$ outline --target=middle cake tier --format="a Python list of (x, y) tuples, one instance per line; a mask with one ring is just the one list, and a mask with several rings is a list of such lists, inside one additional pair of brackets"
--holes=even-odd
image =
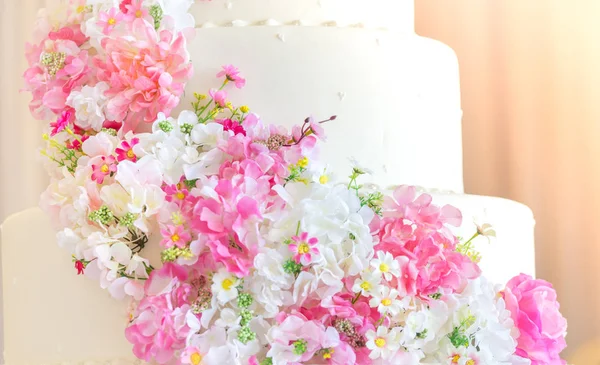
[(188, 108), (195, 92), (206, 92), (207, 85), (217, 85), (216, 75), (221, 65), (234, 64), (249, 81), (243, 90), (228, 89), (229, 96), (235, 105), (247, 105), (267, 122), (291, 127), (311, 116), (320, 121), (334, 115), (338, 118), (325, 126), (328, 143), (322, 145), (322, 160), (328, 162), (328, 169), (343, 178), (351, 173), (348, 157), (356, 157), (359, 163), (374, 170), (374, 179), (380, 186), (408, 184), (457, 192), (463, 192), (461, 112), (458, 64), (454, 51), (440, 42), (419, 36), (386, 31), (346, 27), (264, 26), (202, 28), (197, 30), (196, 36), (189, 46), (196, 72), (186, 89), (186, 98), (180, 109)]

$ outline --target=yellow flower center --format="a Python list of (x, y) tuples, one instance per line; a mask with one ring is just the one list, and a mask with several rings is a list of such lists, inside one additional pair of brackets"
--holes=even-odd
[(370, 283), (366, 281), (365, 281), (360, 284), (361, 289), (366, 290), (364, 291), (369, 291), (371, 288), (372, 287)]
[(230, 290), (233, 285), (234, 285), (234, 281), (228, 278), (228, 279), (223, 280), (222, 284), (222, 288), (225, 290)]
[(175, 194), (176, 198), (180, 199), (178, 200), (183, 200), (185, 198), (185, 194), (182, 192), (180, 191)]
[(305, 254), (309, 252), (310, 248), (308, 244), (304, 242), (302, 242), (298, 247), (297, 249), (298, 253), (303, 254)]
[(306, 168), (308, 166), (309, 160), (307, 157), (302, 157), (298, 162), (298, 166), (303, 167), (301, 168)]
[(102, 165), (100, 170), (101, 170), (102, 173), (107, 174), (109, 171), (109, 166), (107, 164), (103, 164), (105, 165)]
[(466, 365), (475, 365), (475, 361), (471, 359), (470, 359), (466, 361), (465, 364)]
[(128, 158), (132, 159), (133, 158), (135, 157), (135, 154), (132, 149), (129, 149), (126, 154)]
[(137, 10), (135, 14), (135, 15), (137, 18), (141, 18), (143, 14), (142, 10)]
[(375, 345), (380, 348), (383, 348), (386, 344), (386, 340), (383, 338), (379, 337), (374, 340)]
[(322, 184), (326, 184), (329, 180), (329, 177), (326, 175), (321, 175), (319, 178), (319, 182)]
[(116, 19), (114, 18), (109, 18), (107, 22), (110, 25), (115, 25), (116, 23)]
[(77, 7), (76, 11), (79, 15), (80, 14), (85, 11), (85, 6), (83, 5), (81, 5)]
[(178, 242), (180, 240), (180, 236), (178, 234), (174, 234), (171, 236), (171, 240), (174, 242)]
[(381, 263), (379, 267), (379, 270), (383, 273), (387, 273), (389, 270), (389, 266), (387, 264), (383, 263)]
[(391, 299), (387, 298), (384, 299), (380, 302), (385, 306), (390, 306), (392, 302)]
[(196, 365), (197, 365), (201, 364), (203, 357), (198, 353), (196, 352), (191, 354), (190, 359), (191, 364)]
[(323, 355), (323, 359), (331, 359), (332, 355), (333, 352), (334, 354), (334, 349), (326, 349)]
[(452, 356), (451, 361), (452, 364), (458, 364), (458, 363), (460, 359), (460, 355), (456, 354)]

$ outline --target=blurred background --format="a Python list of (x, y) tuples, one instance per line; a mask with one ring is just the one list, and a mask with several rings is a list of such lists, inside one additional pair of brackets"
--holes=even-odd
[[(572, 363), (582, 365), (600, 365), (600, 46), (600, 0), (561, 1), (557, 0), (497, 1), (467, 0), (416, 0), (416, 30), (418, 34), (443, 41), (457, 53), (461, 69), (465, 185), (466, 193), (499, 196), (523, 202), (532, 208), (536, 218), (536, 256), (537, 276), (553, 283), (558, 292), (563, 312), (569, 321), (568, 347), (564, 357)], [(22, 87), (21, 74), (25, 70), (24, 45), (30, 34), (37, 10), (47, 4), (45, 0), (0, 0), (0, 138), (0, 222), (10, 214), (38, 204), (38, 195), (46, 186), (46, 178), (38, 162), (37, 148), (41, 139), (41, 124), (32, 120), (27, 107), (29, 95), (16, 93)]]

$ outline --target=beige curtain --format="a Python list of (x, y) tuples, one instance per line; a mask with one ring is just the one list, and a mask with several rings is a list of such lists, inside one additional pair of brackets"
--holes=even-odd
[(470, 193), (501, 196), (524, 202), (533, 209), (537, 221), (536, 236), (537, 276), (555, 283), (564, 313), (569, 321), (568, 349), (566, 353), (583, 365), (600, 364), (600, 348), (598, 344), (600, 337), (600, 43), (600, 0), (507, 0), (503, 1), (465, 0), (456, 1), (416, 0), (416, 27), (419, 34), (441, 40), (456, 50), (460, 63), (464, 115), (463, 126), (465, 174), (465, 189)]
[[(600, 273), (599, 269), (600, 245), (600, 141), (600, 0), (504, 0), (416, 0), (417, 30), (419, 34), (442, 40), (458, 53), (462, 74), (466, 190), (471, 193), (501, 196), (521, 201), (532, 207), (537, 219), (536, 235), (538, 276), (554, 282), (570, 325), (568, 341), (571, 355), (581, 348), (588, 355), (578, 355), (578, 365), (597, 364), (600, 360), (593, 338), (600, 338)], [(21, 74), (25, 67), (23, 44), (30, 34), (37, 10), (46, 4), (45, 0), (0, 0), (0, 92), (0, 222), (11, 213), (37, 204), (38, 194), (45, 186), (46, 180), (38, 162), (37, 146), (40, 140), (40, 124), (32, 120), (27, 110), (28, 95), (15, 92), (22, 87)]]

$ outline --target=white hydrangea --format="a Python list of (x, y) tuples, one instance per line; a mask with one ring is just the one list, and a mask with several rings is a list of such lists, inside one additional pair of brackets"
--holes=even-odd
[(109, 85), (104, 82), (100, 82), (94, 86), (84, 86), (79, 90), (73, 90), (67, 99), (66, 104), (72, 107), (75, 111), (77, 125), (84, 129), (91, 128), (97, 131), (101, 130), (106, 119), (104, 111), (107, 101), (107, 97), (104, 96), (104, 92), (109, 89)]

